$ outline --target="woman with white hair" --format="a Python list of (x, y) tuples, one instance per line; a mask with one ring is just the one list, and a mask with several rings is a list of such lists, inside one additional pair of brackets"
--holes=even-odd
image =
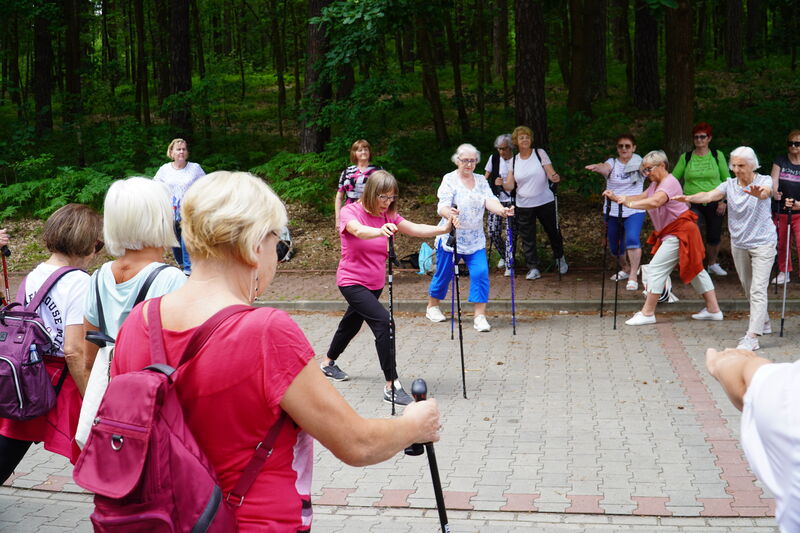
[(751, 147), (740, 146), (731, 152), (729, 166), (735, 177), (727, 179), (711, 191), (672, 197), (675, 200), (694, 204), (716, 202), (726, 199), (728, 207), (728, 224), (731, 241), (731, 251), (738, 276), (750, 303), (750, 317), (747, 332), (740, 340), (737, 349), (759, 350), (758, 336), (771, 332), (768, 311), (768, 299), (767, 294), (770, 272), (776, 253), (776, 229), (771, 217), (770, 200), (772, 181), (771, 176), (758, 174), (759, 162)]
[[(197, 329), (215, 325), (205, 342), (180, 369), (175, 385), (187, 426), (218, 476), (223, 494), (230, 494), (266, 433), (277, 426), (278, 435), (270, 456), (234, 509), (239, 533), (271, 531), (308, 531), (312, 524), (311, 492), (314, 438), (349, 465), (362, 466), (385, 461), (415, 442), (431, 442), (439, 440), (439, 412), (435, 400), (411, 403), (400, 417), (392, 419), (364, 419), (356, 413), (321, 373), (314, 359), (314, 350), (297, 324), (284, 311), (250, 305), (271, 283), (276, 272), (278, 233), (287, 223), (286, 209), (277, 196), (262, 180), (248, 173), (219, 171), (208, 175), (189, 190), (182, 203), (183, 236), (195, 264), (186, 285), (164, 296), (146, 301), (133, 309), (120, 331), (112, 366), (112, 376), (138, 370), (150, 363), (150, 330), (155, 327), (163, 340), (168, 365), (176, 366)], [(391, 227), (380, 230), (384, 238)]]
[[(127, 179), (115, 181), (108, 190), (104, 201), (103, 230), (105, 246), (109, 254), (118, 259), (103, 264), (93, 273), (85, 300), (84, 330), (89, 331), (99, 331), (115, 339), (121, 325), (134, 306), (140, 301), (165, 294), (182, 286), (187, 278), (178, 268), (168, 267), (162, 262), (165, 249), (178, 244), (173, 229), (173, 214), (168, 190), (163, 184), (143, 177), (132, 177)], [(87, 375), (91, 372), (99, 347), (92, 342), (84, 341), (85, 364)]]
[(673, 199), (682, 195), (683, 191), (677, 179), (667, 171), (668, 159), (663, 151), (650, 151), (642, 160), (641, 174), (650, 180), (650, 186), (641, 194), (626, 196), (619, 196), (609, 189), (602, 194), (612, 201), (632, 209), (647, 209), (655, 230), (646, 243), (652, 245), (653, 258), (648, 267), (647, 293), (643, 307), (630, 319), (626, 321), (627, 325), (641, 325), (656, 323), (655, 309), (668, 277), (675, 267), (679, 265), (681, 281), (691, 283), (696, 292), (702, 295), (706, 305), (701, 311), (692, 315), (694, 320), (723, 320), (723, 314), (718, 305), (713, 284), (703, 265), (705, 251), (700, 233), (696, 224), (697, 216), (683, 203)]
[[(513, 215), (514, 207), (504, 207), (492, 192), (486, 179), (473, 171), (480, 160), (480, 152), (472, 144), (461, 144), (451, 158), (457, 169), (445, 175), (438, 190), (438, 213), (442, 218), (438, 226), (444, 226), (448, 220), (457, 217), (459, 222), (456, 243), (458, 259), (463, 259), (469, 270), (470, 280), (469, 301), (474, 304), (474, 330), (487, 333), (491, 328), (485, 316), (489, 293), (488, 264), (486, 254), (486, 240), (483, 224), (485, 210), (503, 217)], [(454, 273), (453, 249), (446, 236), (440, 235), (436, 240), (437, 269), (430, 283), (426, 317), (433, 322), (445, 321), (445, 317), (439, 307), (440, 300), (446, 297), (449, 285)]]
[[(498, 135), (494, 142), (495, 153), (489, 158), (485, 167), (485, 177), (493, 193), (504, 207), (510, 207), (512, 203), (512, 196), (504, 189), (503, 185), (507, 178), (510, 167), (510, 163), (514, 155), (511, 134)], [(506, 237), (503, 231), (500, 216), (490, 212), (487, 222), (489, 238), (494, 245), (500, 256), (497, 267), (501, 268), (505, 267), (505, 275), (509, 277), (510, 271), (506, 265)]]

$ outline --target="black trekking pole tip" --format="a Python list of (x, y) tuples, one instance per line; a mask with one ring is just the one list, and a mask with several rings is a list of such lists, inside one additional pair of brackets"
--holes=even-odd
[(0, 254), (1, 252), (4, 257), (10, 257), (11, 253), (11, 252), (7, 245), (5, 245), (0, 248)]

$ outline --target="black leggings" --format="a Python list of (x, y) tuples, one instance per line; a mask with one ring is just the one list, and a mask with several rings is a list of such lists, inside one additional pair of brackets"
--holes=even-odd
[(717, 215), (718, 202), (710, 202), (704, 205), (700, 204), (691, 204), (690, 209), (698, 215), (697, 225), (700, 226), (700, 219), (703, 219), (705, 225), (706, 245), (718, 245), (721, 241), (721, 234), (724, 217), (724, 215)]
[(18, 440), (0, 435), (0, 486), (10, 477), (33, 443), (29, 441)]
[(396, 362), (392, 349), (389, 331), (390, 327), (390, 319), (388, 310), (378, 301), (383, 289), (370, 290), (360, 285), (338, 287), (348, 303), (348, 307), (340, 322), (329, 348), (327, 357), (335, 361), (359, 331), (365, 320), (375, 336), (375, 344), (382, 371), (387, 382), (397, 379)]
[(539, 206), (530, 208), (515, 207), (518, 231), (521, 239), (524, 256), (529, 269), (539, 267), (536, 239), (536, 220), (538, 219), (548, 236), (555, 260), (561, 258), (563, 254), (563, 241), (557, 221), (554, 201)]

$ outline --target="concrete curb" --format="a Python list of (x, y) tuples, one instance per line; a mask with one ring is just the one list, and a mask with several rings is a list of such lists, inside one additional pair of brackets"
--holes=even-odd
[[(514, 305), (517, 311), (556, 313), (561, 311), (574, 312), (599, 312), (600, 300), (517, 300)], [(256, 301), (254, 305), (277, 308), (286, 311), (342, 312), (346, 309), (345, 300), (300, 300), (284, 301), (280, 300)], [(701, 299), (689, 299), (670, 304), (659, 304), (657, 309), (658, 313), (671, 312), (697, 312), (705, 305)], [(394, 309), (398, 312), (423, 312), (426, 306), (427, 300), (418, 299), (412, 300), (394, 300)], [(720, 306), (723, 312), (749, 312), (749, 302), (743, 299), (720, 301)], [(618, 301), (618, 312), (631, 313), (641, 309), (643, 300), (639, 299), (634, 300), (626, 299)], [(492, 300), (489, 304), (489, 312), (511, 313), (511, 300)], [(800, 299), (786, 300), (786, 311), (800, 309)], [(782, 300), (769, 301), (769, 311), (780, 313), (782, 308)], [(606, 299), (604, 305), (606, 312), (613, 312), (614, 301), (613, 297)], [(471, 310), (471, 305), (462, 300), (462, 310)], [(449, 302), (445, 307), (449, 307)]]

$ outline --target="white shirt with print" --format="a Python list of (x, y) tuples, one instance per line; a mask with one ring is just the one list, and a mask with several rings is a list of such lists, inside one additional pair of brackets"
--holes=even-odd
[[(485, 204), (488, 199), (495, 199), (485, 177), (478, 174), (473, 174), (475, 185), (472, 190), (465, 187), (456, 170), (445, 175), (437, 193), (439, 200), (437, 208), (457, 206), (459, 213), (458, 218), (461, 226), (456, 230), (458, 254), (469, 255), (485, 248), (486, 244), (484, 229), (484, 223)], [(452, 252), (452, 248), (447, 246), (448, 234), (437, 236), (436, 247), (441, 243), (445, 251)], [(438, 226), (444, 226), (447, 221), (443, 217)]]

